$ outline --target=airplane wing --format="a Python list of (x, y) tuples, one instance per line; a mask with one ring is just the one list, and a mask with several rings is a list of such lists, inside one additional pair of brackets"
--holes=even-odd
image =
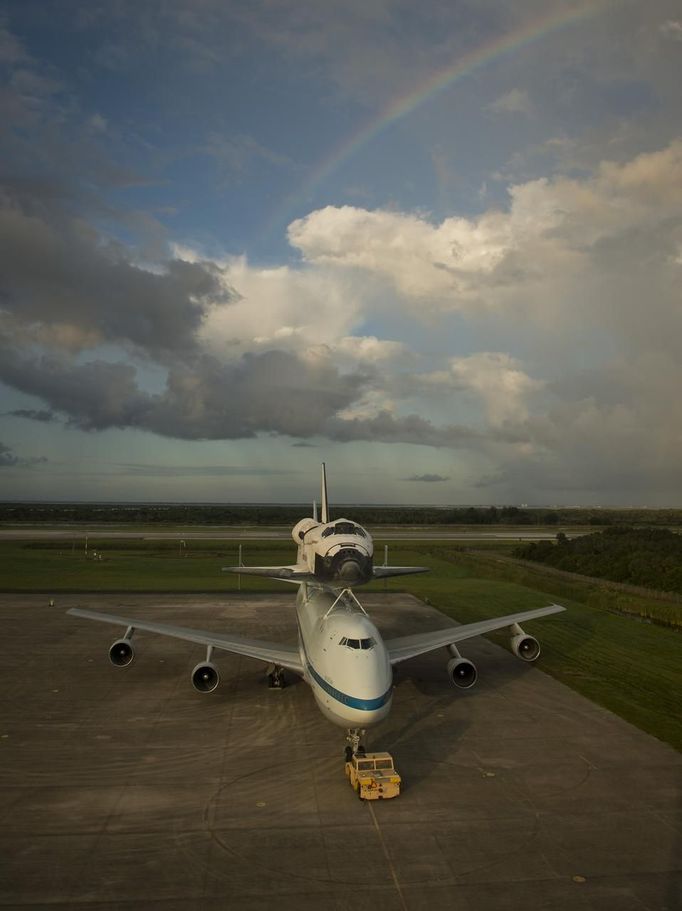
[(276, 664), (302, 675), (304, 671), (297, 646), (270, 642), (233, 635), (225, 635), (218, 633), (175, 626), (134, 618), (124, 617), (76, 608), (72, 608), (66, 612), (72, 615), (122, 626), (136, 630), (142, 630), (160, 634), (258, 659), (268, 663)]
[(223, 567), (221, 571), (245, 575), (257, 576), (282, 581), (292, 582), (298, 584), (304, 582), (312, 582), (316, 581), (315, 576), (299, 565), (275, 567), (277, 566), (264, 567), (246, 566)]
[(396, 566), (394, 567), (383, 565), (373, 567), (373, 577), (376, 579), (382, 579), (397, 576), (422, 573), (431, 571), (429, 567), (409, 566)]
[(564, 611), (566, 609), (556, 603), (545, 607), (505, 616), (447, 628), (388, 640), (384, 642), (392, 665), (424, 653), (496, 630), (541, 617)]

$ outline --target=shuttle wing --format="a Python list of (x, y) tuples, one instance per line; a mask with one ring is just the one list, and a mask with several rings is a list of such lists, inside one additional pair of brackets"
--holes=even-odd
[(409, 566), (391, 566), (382, 565), (373, 567), (373, 577), (376, 579), (382, 579), (397, 576), (422, 573), (431, 571), (429, 567)]
[(556, 603), (546, 607), (462, 625), (454, 625), (448, 628), (386, 640), (385, 644), (392, 665), (408, 659), (451, 644), (523, 622), (564, 611), (566, 609)]
[(242, 566), (228, 567), (223, 567), (221, 571), (244, 575), (248, 575), (269, 578), (280, 581), (292, 582), (298, 584), (305, 582), (315, 582), (317, 578), (304, 567), (293, 565), (294, 566), (268, 567)]
[(297, 646), (276, 643), (233, 635), (225, 635), (218, 633), (187, 628), (149, 621), (144, 621), (137, 618), (124, 617), (76, 608), (71, 608), (67, 613), (76, 616), (121, 626), (135, 630), (142, 630), (160, 634), (220, 649), (278, 665), (302, 675), (304, 671)]

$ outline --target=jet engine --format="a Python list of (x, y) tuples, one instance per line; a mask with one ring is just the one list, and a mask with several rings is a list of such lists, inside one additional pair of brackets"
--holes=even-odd
[(196, 690), (202, 693), (209, 693), (214, 691), (220, 683), (220, 675), (216, 666), (211, 662), (204, 662), (197, 665), (192, 671), (191, 680), (192, 684)]
[(131, 641), (127, 638), (123, 638), (114, 642), (110, 648), (109, 653), (110, 662), (118, 667), (124, 667), (130, 664), (134, 657), (134, 649)]
[(512, 637), (510, 643), (513, 653), (518, 657), (528, 662), (532, 662), (536, 660), (540, 653), (540, 643), (533, 637), (524, 633), (520, 633)]
[(477, 671), (475, 665), (469, 660), (460, 656), (451, 658), (448, 662), (447, 667), (447, 672), (453, 684), (459, 688), (469, 688), (473, 686), (477, 679)]

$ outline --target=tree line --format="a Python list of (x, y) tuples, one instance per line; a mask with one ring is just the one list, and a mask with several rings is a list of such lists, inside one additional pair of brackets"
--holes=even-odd
[(599, 532), (569, 540), (564, 533), (558, 533), (556, 543), (549, 541), (536, 542), (518, 547), (513, 551), (515, 557), (542, 563), (557, 569), (593, 577), (670, 592), (682, 593), (682, 535), (665, 528), (645, 527), (612, 527)]
[[(632, 509), (562, 508), (554, 509), (510, 506), (376, 506), (339, 504), (333, 506), (332, 515), (336, 518), (345, 515), (364, 525), (416, 525), (529, 526), (630, 526), (635, 525), (682, 526), (682, 510), (668, 509), (654, 510)], [(311, 513), (310, 504), (271, 505), (247, 504), (178, 504), (16, 503), (0, 503), (0, 523), (102, 523), (193, 525), (292, 525), (300, 518)]]

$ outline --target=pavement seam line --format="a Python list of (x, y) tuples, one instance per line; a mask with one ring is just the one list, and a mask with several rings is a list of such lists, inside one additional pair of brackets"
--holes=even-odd
[(395, 868), (376, 817), (371, 801), (365, 801), (371, 816), (385, 857), (388, 864), (389, 868), (403, 911), (408, 911), (407, 905), (405, 900)]

